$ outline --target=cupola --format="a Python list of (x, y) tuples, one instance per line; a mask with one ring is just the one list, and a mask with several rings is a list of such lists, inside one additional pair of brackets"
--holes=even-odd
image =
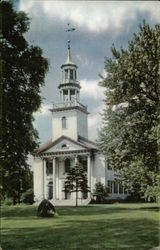
[(59, 86), (60, 94), (60, 102), (63, 103), (69, 104), (71, 102), (76, 101), (80, 102), (80, 85), (78, 81), (77, 80), (77, 69), (78, 69), (77, 65), (72, 62), (70, 44), (70, 40), (68, 40), (68, 44), (67, 59), (65, 63), (61, 66), (62, 72), (62, 78), (61, 82)]

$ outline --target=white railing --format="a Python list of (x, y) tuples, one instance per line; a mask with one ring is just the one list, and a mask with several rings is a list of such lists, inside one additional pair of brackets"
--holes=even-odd
[(80, 86), (80, 82), (76, 80), (67, 79), (63, 79), (61, 83), (60, 84), (73, 83), (79, 84)]
[(73, 100), (69, 101), (65, 101), (62, 103), (53, 104), (53, 109), (62, 108), (69, 107), (73, 107), (77, 106), (82, 108), (86, 110), (87, 110), (87, 106), (86, 106), (82, 104), (76, 100)]

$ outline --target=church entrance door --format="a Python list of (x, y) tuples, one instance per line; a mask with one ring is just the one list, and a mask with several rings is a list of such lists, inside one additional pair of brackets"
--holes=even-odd
[(65, 199), (71, 199), (71, 193), (69, 192), (65, 192)]

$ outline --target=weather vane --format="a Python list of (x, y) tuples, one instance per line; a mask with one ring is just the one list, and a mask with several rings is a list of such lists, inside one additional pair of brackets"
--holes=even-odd
[(70, 23), (66, 24), (68, 25), (68, 29), (65, 31), (68, 32), (68, 47), (70, 50), (70, 32), (72, 32), (76, 30), (75, 28), (70, 28)]

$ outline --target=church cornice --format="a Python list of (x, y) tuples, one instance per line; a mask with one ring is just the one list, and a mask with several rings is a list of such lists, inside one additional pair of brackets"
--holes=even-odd
[(65, 64), (62, 64), (61, 69), (63, 69), (65, 67), (76, 67), (74, 68), (78, 69), (78, 66), (75, 64), (69, 63)]
[(67, 87), (65, 88), (71, 87), (75, 88), (76, 86), (79, 90), (81, 87), (80, 85), (77, 80), (77, 83), (73, 82), (63, 83), (59, 84), (58, 88), (61, 89), (59, 88), (64, 88)]
[[(86, 149), (82, 150), (76, 150), (68, 151), (70, 150), (66, 151), (62, 151), (50, 152), (43, 152), (39, 153), (39, 156), (43, 157), (48, 156), (65, 156), (78, 155), (78, 154), (82, 155), (86, 155), (90, 153), (94, 154), (93, 153), (93, 150), (91, 149)], [(96, 151), (95, 149), (94, 151)]]
[(50, 109), (48, 109), (52, 112), (56, 112), (70, 110), (78, 110), (86, 114), (90, 114), (89, 113), (86, 108), (84, 105), (84, 107), (76, 106), (67, 107), (63, 106), (65, 107), (57, 107)]

